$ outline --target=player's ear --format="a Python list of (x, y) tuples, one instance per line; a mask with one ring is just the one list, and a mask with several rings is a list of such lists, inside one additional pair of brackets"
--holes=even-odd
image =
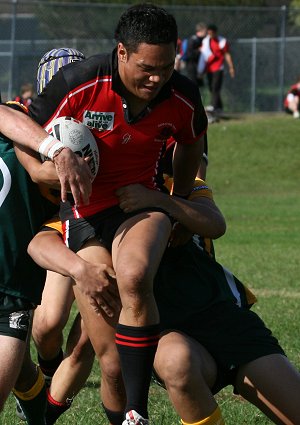
[(117, 49), (118, 53), (118, 57), (119, 61), (123, 62), (127, 62), (127, 60), (128, 56), (127, 51), (123, 43), (118, 43), (118, 47)]

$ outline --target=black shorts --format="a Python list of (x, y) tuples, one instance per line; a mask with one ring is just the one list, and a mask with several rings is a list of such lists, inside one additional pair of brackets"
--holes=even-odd
[(183, 323), (175, 328), (179, 330), (193, 338), (205, 347), (216, 361), (218, 369), (218, 376), (212, 392), (216, 393), (226, 386), (230, 384), (234, 385), (237, 371), (239, 366), (246, 364), (261, 357), (273, 354), (285, 354), (278, 341), (256, 313), (248, 309), (239, 307), (233, 303), (229, 301), (219, 303), (210, 307), (209, 309), (191, 317), (188, 323)]
[(61, 203), (60, 212), (60, 219), (63, 224), (63, 234), (65, 243), (72, 251), (77, 252), (88, 240), (95, 238), (106, 248), (110, 251), (114, 237), (120, 225), (130, 218), (142, 213), (152, 212), (155, 211), (162, 212), (169, 217), (171, 223), (173, 223), (172, 219), (167, 212), (159, 208), (143, 209), (130, 213), (126, 213), (117, 205), (88, 217), (82, 218), (75, 218), (72, 208), (69, 202)]
[(32, 312), (35, 307), (36, 306), (27, 300), (2, 293), (0, 293), (0, 335), (8, 336), (25, 341), (27, 337), (31, 322)]
[[(217, 393), (223, 388), (229, 385), (235, 385), (236, 376), (239, 367), (261, 357), (273, 354), (277, 354), (286, 355), (277, 340), (256, 313), (248, 309), (239, 307), (230, 301), (220, 303), (210, 307), (207, 311), (194, 315), (188, 323), (177, 324), (177, 326), (169, 328), (170, 331), (179, 331), (194, 339), (207, 349), (214, 359), (217, 365), (217, 378), (212, 390), (213, 394)], [(155, 375), (156, 381), (160, 379)]]

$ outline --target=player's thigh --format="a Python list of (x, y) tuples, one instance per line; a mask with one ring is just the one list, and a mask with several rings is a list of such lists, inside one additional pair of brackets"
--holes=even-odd
[(73, 285), (72, 279), (51, 271), (47, 271), (47, 275), (45, 285), (42, 296), (42, 302), (36, 309), (34, 313), (33, 330), (34, 335), (41, 327), (46, 328), (57, 328), (63, 329), (67, 322), (74, 299)]
[(115, 327), (118, 321), (118, 317), (110, 318), (105, 315), (105, 313), (96, 313), (93, 307), (89, 304), (88, 299), (80, 290), (75, 287), (74, 291), (78, 307), (84, 323), (85, 328), (101, 367), (105, 369), (115, 367), (115, 362), (118, 362), (118, 356), (115, 341)]
[(291, 403), (295, 403), (300, 391), (300, 376), (299, 372), (283, 354), (270, 354), (256, 359), (240, 367), (236, 379), (236, 386), (240, 394), (253, 403), (259, 394), (260, 394), (272, 403), (276, 405), (280, 405), (286, 401), (287, 404)]
[(182, 333), (176, 331), (172, 331), (165, 334), (160, 338), (154, 362), (154, 367), (157, 374), (163, 381), (167, 381), (180, 379), (197, 380), (205, 381), (207, 385), (211, 388), (216, 380), (217, 374), (217, 367), (213, 358), (203, 346), (195, 340)]
[(300, 425), (299, 406), (300, 378), (299, 373), (286, 357), (281, 354), (271, 354), (257, 359), (239, 368), (236, 385), (237, 389), (242, 396), (256, 406), (262, 411), (275, 423), (279, 423)]
[[(79, 310), (85, 326), (88, 335), (98, 358), (111, 349), (115, 350), (114, 343), (115, 326), (116, 326), (118, 319), (118, 315), (112, 318), (110, 318), (103, 313), (103, 315), (95, 312), (94, 308), (91, 305), (87, 296), (82, 293), (75, 285), (74, 288), (74, 292)], [(85, 245), (77, 254), (91, 263), (98, 264), (102, 263), (110, 266), (112, 265), (110, 253), (94, 239), (85, 244)]]
[(81, 258), (85, 259), (85, 260), (94, 264), (98, 264), (102, 263), (108, 265), (108, 266), (112, 266), (112, 261), (110, 252), (103, 246), (100, 243), (96, 238), (91, 238), (93, 239), (88, 240), (77, 253)]
[(5, 335), (0, 335), (0, 356), (1, 360), (0, 375), (0, 409), (7, 398), (10, 392), (14, 386), (19, 374), (22, 365), (26, 347), (26, 342), (17, 338)]
[(135, 275), (143, 277), (146, 273), (150, 280), (153, 279), (167, 244), (171, 230), (171, 222), (168, 216), (161, 212), (144, 212), (132, 217), (124, 222), (117, 231), (112, 246), (112, 255), (113, 263), (117, 276), (118, 282), (132, 273)]

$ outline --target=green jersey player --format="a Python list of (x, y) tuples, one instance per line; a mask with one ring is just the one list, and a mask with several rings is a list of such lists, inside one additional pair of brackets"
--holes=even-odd
[[(80, 158), (47, 133), (26, 115), (15, 109), (22, 109), (21, 105), (12, 102), (8, 105), (0, 105), (0, 265), (0, 357), (1, 361), (0, 374), (0, 412), (12, 388), (16, 396), (24, 402), (23, 408), (28, 424), (35, 425), (45, 424), (42, 412), (45, 407), (45, 397), (44, 382), (42, 374), (31, 360), (27, 342), (30, 334), (31, 315), (34, 308), (40, 302), (44, 283), (44, 271), (37, 267), (27, 253), (27, 246), (39, 227), (46, 218), (53, 214), (52, 208), (48, 211), (49, 203), (41, 197), (37, 186), (31, 179), (19, 162), (17, 158), (12, 140), (22, 149), (28, 148), (47, 155), (54, 162), (58, 176), (57, 181), (61, 183), (62, 198), (66, 197), (67, 190), (71, 190), (72, 194), (80, 201), (86, 202), (90, 191), (90, 174), (87, 164)], [(34, 400), (34, 412), (27, 414), (26, 404), (32, 404)]]

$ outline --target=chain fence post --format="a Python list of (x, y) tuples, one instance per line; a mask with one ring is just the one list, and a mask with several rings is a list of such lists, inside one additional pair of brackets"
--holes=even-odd
[(8, 91), (8, 100), (12, 99), (13, 84), (14, 64), (15, 48), (16, 28), (16, 22), (17, 2), (19, 0), (12, 0), (12, 11), (11, 28), (10, 49), (10, 70), (9, 74)]
[(279, 62), (279, 88), (278, 107), (278, 111), (282, 111), (283, 107), (284, 90), (285, 68), (285, 59), (286, 37), (286, 25), (287, 9), (286, 5), (282, 5), (281, 8), (281, 37), (280, 41)]
[(251, 108), (250, 106), (251, 113), (255, 113), (256, 95), (256, 72), (257, 52), (257, 40), (255, 36), (253, 39), (252, 37), (252, 42), (251, 69)]

